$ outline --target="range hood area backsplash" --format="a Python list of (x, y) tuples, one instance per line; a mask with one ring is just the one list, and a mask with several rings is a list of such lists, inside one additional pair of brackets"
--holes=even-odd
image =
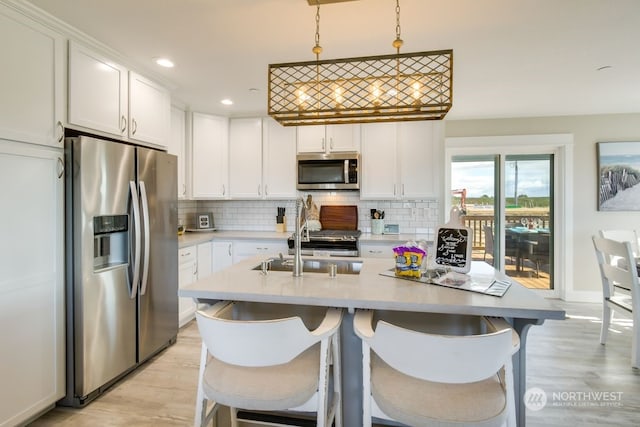
[[(385, 224), (398, 224), (400, 233), (432, 235), (439, 222), (439, 201), (435, 199), (403, 201), (393, 200), (381, 200), (363, 201), (359, 199), (358, 193), (345, 192), (333, 193), (315, 191), (311, 193), (299, 193), (306, 200), (307, 194), (312, 194), (313, 200), (318, 207), (325, 205), (358, 205), (358, 226), (362, 232), (367, 233), (371, 231), (371, 209), (381, 210), (385, 212)], [(214, 201), (210, 200), (186, 201), (179, 201), (179, 220), (190, 229), (194, 224), (196, 212), (213, 212), (215, 227), (219, 230), (275, 231), (277, 207), (286, 207), (287, 225), (287, 232), (294, 232), (295, 200), (291, 200), (257, 200), (253, 201), (243, 200)]]

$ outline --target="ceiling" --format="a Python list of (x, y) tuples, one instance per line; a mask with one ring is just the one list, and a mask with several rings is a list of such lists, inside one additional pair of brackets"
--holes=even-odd
[[(447, 49), (454, 51), (453, 88), (453, 106), (446, 119), (498, 118), (640, 112), (640, 0), (400, 0), (403, 53)], [(315, 42), (315, 8), (301, 0), (30, 0), (37, 6), (120, 52), (138, 66), (162, 77), (169, 85), (176, 100), (190, 110), (235, 117), (267, 114), (267, 64), (314, 60), (311, 49)], [(323, 48), (321, 59), (390, 54), (396, 30), (395, 0), (357, 0), (324, 5), (320, 7), (320, 43)], [(169, 57), (177, 64), (172, 69), (160, 69), (152, 63), (155, 57)], [(220, 105), (223, 98), (233, 99), (233, 106)]]

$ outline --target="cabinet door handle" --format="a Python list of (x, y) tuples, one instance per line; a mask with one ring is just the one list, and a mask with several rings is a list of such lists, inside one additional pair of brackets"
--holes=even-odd
[(57, 158), (58, 170), (58, 178), (62, 178), (62, 177), (64, 174), (65, 169), (63, 160), (59, 157)]
[(228, 247), (228, 255), (231, 256), (232, 256), (232, 244), (229, 244)]
[(401, 195), (403, 196), (405, 195), (404, 184), (405, 183), (401, 184)]
[(137, 122), (133, 117), (132, 119), (132, 135), (135, 135), (137, 131)]
[(181, 185), (183, 186), (183, 190), (182, 192), (183, 196), (186, 196), (186, 184)]
[(326, 146), (325, 143), (325, 138), (323, 138), (321, 139), (322, 143), (322, 150), (324, 151)]
[(267, 196), (268, 196), (268, 186), (269, 185), (265, 184), (264, 189), (264, 195)]
[(125, 116), (123, 115), (121, 118), (121, 131), (123, 134), (126, 130), (127, 126), (127, 120)]
[(258, 184), (258, 195), (261, 196), (261, 186), (262, 185)]
[(333, 150), (334, 146), (333, 142), (333, 138), (330, 138), (330, 149)]
[(383, 252), (380, 250), (369, 250), (369, 253), (374, 254), (379, 254)]
[(397, 194), (397, 188), (396, 190), (397, 184), (394, 184), (393, 189), (394, 196), (398, 195)]
[(185, 252), (180, 255), (183, 257), (192, 255), (191, 254), (191, 252)]
[(222, 190), (222, 195), (224, 196), (226, 193), (226, 189), (224, 184), (223, 183)]
[(58, 130), (59, 128), (60, 133), (57, 139), (57, 142), (60, 143), (63, 141), (64, 137), (64, 127), (61, 121), (58, 121), (57, 124)]

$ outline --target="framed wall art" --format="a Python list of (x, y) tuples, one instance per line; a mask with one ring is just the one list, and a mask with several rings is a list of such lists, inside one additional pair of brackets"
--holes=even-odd
[(640, 141), (635, 142), (597, 142), (598, 176), (598, 211), (640, 211), (640, 174)]

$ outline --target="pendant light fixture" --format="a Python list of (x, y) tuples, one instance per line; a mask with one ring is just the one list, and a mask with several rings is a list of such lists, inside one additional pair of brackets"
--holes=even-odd
[(453, 50), (445, 50), (414, 53), (401, 53), (400, 8), (399, 0), (396, 0), (396, 38), (392, 44), (396, 50), (396, 54), (328, 60), (319, 60), (323, 49), (320, 45), (320, 0), (316, 0), (316, 21), (315, 44), (312, 50), (316, 57), (315, 61), (277, 64), (269, 64), (268, 114), (285, 126), (427, 120), (441, 120), (452, 106), (452, 72)]

